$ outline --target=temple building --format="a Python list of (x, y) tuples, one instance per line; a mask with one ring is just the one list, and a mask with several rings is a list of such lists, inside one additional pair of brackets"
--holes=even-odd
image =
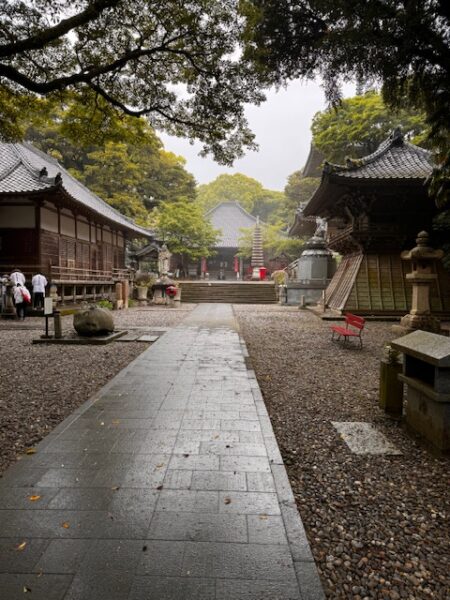
[(29, 280), (33, 274), (39, 271), (43, 273), (51, 283), (56, 285), (59, 299), (73, 301), (99, 297), (112, 293), (114, 283), (129, 277), (125, 260), (127, 240), (137, 238), (153, 239), (153, 233), (139, 226), (107, 204), (73, 177), (54, 159), (28, 144), (16, 144), (0, 143), (0, 272), (9, 273), (15, 268), (20, 268)]
[(237, 256), (239, 249), (239, 241), (243, 234), (242, 229), (254, 228), (258, 219), (246, 211), (238, 202), (228, 201), (219, 204), (205, 214), (205, 218), (209, 220), (214, 229), (220, 230), (219, 239), (214, 249), (216, 254), (206, 259), (202, 259), (198, 264), (190, 265), (189, 270), (190, 277), (203, 276), (208, 273), (210, 279), (229, 280), (237, 280), (237, 273), (241, 279), (251, 272), (251, 260)]
[[(411, 268), (407, 262), (401, 260), (400, 252), (414, 246), (418, 232), (424, 230), (430, 232), (432, 244), (438, 248), (440, 241), (433, 231), (432, 222), (437, 210), (432, 199), (428, 196), (426, 182), (432, 171), (433, 165), (430, 152), (406, 141), (399, 130), (395, 130), (392, 134), (373, 154), (357, 160), (349, 159), (345, 165), (325, 164), (320, 185), (306, 206), (303, 213), (306, 217), (319, 216), (333, 221), (333, 227), (328, 233), (328, 247), (342, 255), (340, 264), (325, 292), (325, 304), (332, 310), (359, 314), (402, 315), (409, 311), (411, 300), (411, 288), (404, 278)], [(441, 316), (450, 315), (450, 276), (439, 261), (434, 266), (437, 277), (431, 291), (431, 308), (434, 314)]]

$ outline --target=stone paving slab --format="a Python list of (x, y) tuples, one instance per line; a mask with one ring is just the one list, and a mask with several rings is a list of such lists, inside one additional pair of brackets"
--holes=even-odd
[(303, 600), (324, 599), (318, 575), (256, 378), (245, 362), (247, 352), (239, 334), (230, 304), (201, 304), (177, 327), (169, 330), (41, 442), (35, 455), (25, 456), (0, 479), (0, 597), (12, 600), (30, 592), (30, 598), (46, 600)]

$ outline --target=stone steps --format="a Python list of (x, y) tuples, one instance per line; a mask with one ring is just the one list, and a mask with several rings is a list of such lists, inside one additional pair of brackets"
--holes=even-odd
[(234, 303), (238, 304), (267, 303), (274, 303), (277, 301), (274, 283), (269, 282), (265, 283), (259, 282), (240, 282), (233, 283), (211, 282), (207, 283), (199, 282), (183, 282), (181, 285), (181, 301), (192, 303)]

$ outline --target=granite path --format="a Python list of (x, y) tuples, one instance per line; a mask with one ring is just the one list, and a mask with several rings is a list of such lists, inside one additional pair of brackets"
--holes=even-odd
[(179, 326), (167, 332), (38, 445), (35, 453), (25, 456), (0, 479), (0, 597), (9, 600), (23, 599), (42, 600), (314, 600), (323, 598), (318, 575), (256, 378), (248, 365), (246, 349), (238, 331), (230, 304), (200, 304)]

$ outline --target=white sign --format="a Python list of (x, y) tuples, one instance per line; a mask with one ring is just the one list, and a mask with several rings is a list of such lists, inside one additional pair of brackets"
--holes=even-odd
[(44, 298), (44, 313), (45, 315), (49, 315), (53, 314), (53, 300), (51, 297), (48, 297)]

